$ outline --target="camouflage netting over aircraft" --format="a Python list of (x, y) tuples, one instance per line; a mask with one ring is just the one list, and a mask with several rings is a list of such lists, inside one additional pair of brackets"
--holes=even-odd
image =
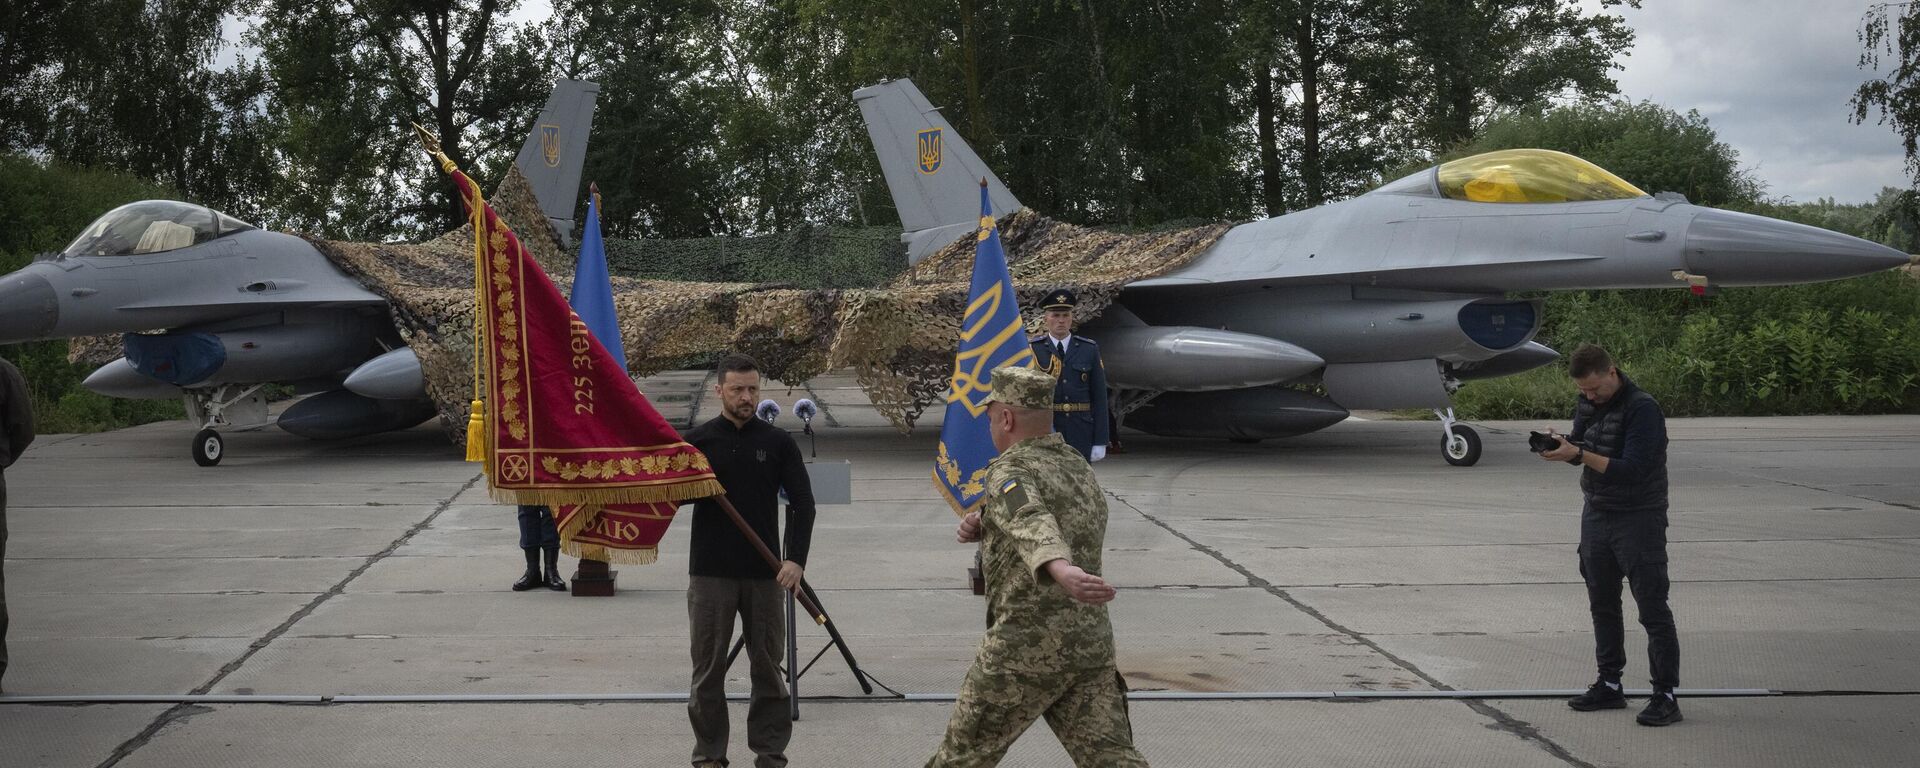
[[(958, 324), (965, 307), (975, 242), (969, 237), (931, 256), (878, 288), (795, 288), (743, 282), (683, 282), (614, 277), (615, 298), (630, 371), (637, 376), (708, 363), (731, 350), (758, 358), (770, 378), (799, 383), (833, 369), (851, 367), (878, 411), (905, 432), (927, 408), (942, 401), (958, 340)], [(471, 392), (473, 271), (470, 226), (423, 243), (394, 245), (312, 240), (334, 262), (390, 301), (395, 327), (420, 358), (431, 394), (448, 424), (463, 425)], [(1101, 314), (1124, 284), (1173, 271), (1203, 252), (1231, 227), (1223, 223), (1148, 234), (1116, 234), (1065, 224), (1023, 210), (999, 222), (1023, 308), (1054, 288), (1070, 287), (1081, 297), (1076, 319), (1083, 322)], [(562, 291), (570, 289), (574, 257), (561, 251), (525, 181), (514, 170), (491, 202)]]

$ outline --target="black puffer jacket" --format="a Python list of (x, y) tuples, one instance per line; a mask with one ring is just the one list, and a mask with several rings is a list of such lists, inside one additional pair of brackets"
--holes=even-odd
[(1589, 468), (1583, 471), (1581, 485), (1589, 506), (1597, 510), (1630, 511), (1652, 508), (1666, 509), (1668, 502), (1668, 477), (1666, 463), (1668, 441), (1663, 415), (1656, 400), (1621, 373), (1622, 388), (1606, 403), (1597, 405), (1583, 395), (1578, 397), (1571, 437), (1590, 451), (1610, 458), (1609, 466), (1605, 474)]

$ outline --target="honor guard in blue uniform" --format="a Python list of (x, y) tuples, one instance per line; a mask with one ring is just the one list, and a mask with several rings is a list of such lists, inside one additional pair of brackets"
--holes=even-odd
[(1049, 373), (1057, 380), (1054, 395), (1054, 428), (1067, 443), (1093, 463), (1105, 458), (1110, 437), (1109, 428), (1108, 384), (1097, 345), (1090, 339), (1072, 334), (1073, 311), (1078, 301), (1071, 290), (1059, 289), (1048, 294), (1041, 304), (1046, 333), (1032, 342), (1035, 368)]

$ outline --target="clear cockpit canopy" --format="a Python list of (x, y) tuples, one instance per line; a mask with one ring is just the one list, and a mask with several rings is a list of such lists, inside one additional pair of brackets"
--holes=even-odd
[(185, 248), (236, 232), (253, 229), (252, 225), (202, 206), (176, 201), (151, 200), (127, 204), (111, 210), (94, 221), (61, 253), (62, 257), (94, 256), (127, 256), (157, 253)]
[(1512, 149), (1486, 153), (1438, 165), (1435, 176), (1441, 195), (1450, 199), (1474, 202), (1509, 203), (1558, 203), (1626, 199), (1648, 196), (1645, 192), (1593, 163), (1567, 153), (1538, 149)]

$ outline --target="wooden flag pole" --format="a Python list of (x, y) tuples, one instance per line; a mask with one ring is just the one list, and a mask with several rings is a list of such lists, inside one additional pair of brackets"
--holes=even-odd
[[(726, 495), (721, 494), (713, 497), (768, 565), (777, 573), (781, 567), (781, 562), (745, 520)], [(820, 626), (828, 624), (826, 616), (805, 591), (791, 590), (801, 604)]]

